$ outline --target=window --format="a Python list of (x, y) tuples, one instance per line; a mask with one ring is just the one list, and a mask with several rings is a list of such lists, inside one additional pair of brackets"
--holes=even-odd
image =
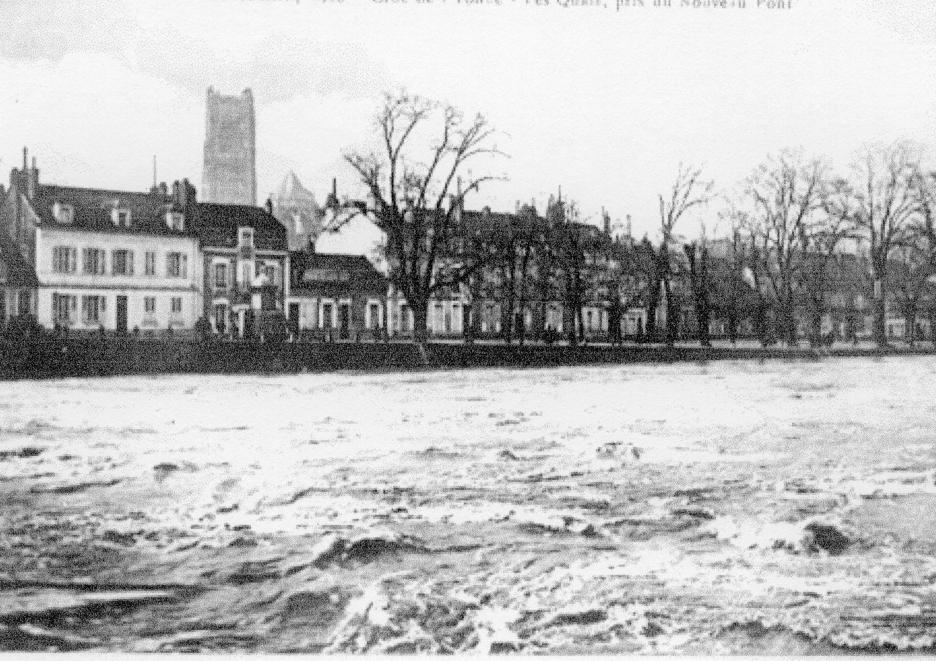
[(124, 250), (114, 250), (112, 253), (112, 275), (133, 275), (133, 255), (132, 251)]
[(82, 296), (82, 321), (86, 324), (94, 324), (102, 322), (106, 306), (105, 298), (102, 296)]
[(179, 231), (184, 230), (184, 217), (182, 213), (177, 211), (169, 211), (166, 215), (166, 224), (169, 229)]
[(31, 298), (31, 292), (27, 290), (23, 290), (19, 292), (18, 303), (19, 303), (18, 310), (18, 314), (21, 316), (29, 315), (32, 313)]
[(57, 246), (53, 248), (53, 271), (57, 273), (74, 273), (76, 269), (76, 249), (65, 246)]
[(369, 309), (370, 329), (378, 329), (380, 326), (380, 305), (376, 303), (372, 303), (369, 305)]
[(72, 224), (74, 217), (74, 209), (73, 205), (56, 202), (53, 206), (53, 215), (57, 222), (64, 224)]
[(276, 266), (264, 266), (264, 274), (266, 278), (268, 284), (276, 284)]
[(53, 313), (52, 315), (54, 323), (61, 324), (70, 324), (72, 321), (73, 313), (77, 306), (77, 300), (75, 296), (53, 293), (52, 300)]
[(251, 285), (250, 270), (250, 263), (244, 263), (242, 267), (242, 272), (241, 283), (244, 287), (248, 287)]
[(85, 248), (83, 252), (83, 270), (85, 274), (97, 275), (101, 275), (105, 273), (105, 250), (90, 248)]
[(131, 212), (127, 209), (122, 209), (118, 207), (113, 209), (111, 214), (112, 222), (119, 227), (129, 227), (131, 220)]
[(167, 277), (179, 277), (183, 278), (187, 277), (187, 255), (175, 252), (169, 252), (166, 257), (166, 271)]
[(323, 303), (322, 308), (322, 317), (320, 327), (324, 329), (328, 329), (332, 328), (332, 323), (333, 305), (330, 303)]
[(156, 309), (156, 298), (154, 297), (148, 296), (144, 298), (144, 313), (148, 315), (154, 314)]
[(227, 264), (216, 264), (214, 268), (214, 284), (216, 290), (226, 290), (227, 286)]
[(254, 229), (250, 227), (240, 227), (238, 234), (238, 246), (245, 247), (254, 248)]
[(148, 250), (145, 254), (145, 275), (150, 276), (155, 275), (156, 269), (156, 253)]
[(182, 297), (172, 297), (170, 303), (170, 310), (172, 314), (181, 314), (182, 310)]

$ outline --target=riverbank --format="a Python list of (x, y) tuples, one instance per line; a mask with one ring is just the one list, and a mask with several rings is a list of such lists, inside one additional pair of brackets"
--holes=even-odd
[(106, 338), (45, 339), (30, 343), (0, 343), (0, 379), (43, 378), (179, 373), (283, 373), (477, 368), (482, 367), (552, 367), (603, 364), (697, 362), (725, 360), (815, 360), (825, 357), (875, 357), (897, 355), (933, 355), (931, 346), (880, 349), (875, 347), (845, 345), (824, 349), (801, 347), (718, 346), (709, 348), (696, 346), (628, 345), (617, 347), (602, 345), (579, 346), (528, 344), (523, 346), (498, 343), (429, 343), (422, 351), (418, 346), (403, 342), (369, 343), (307, 343), (257, 344), (237, 342), (200, 342), (172, 339)]

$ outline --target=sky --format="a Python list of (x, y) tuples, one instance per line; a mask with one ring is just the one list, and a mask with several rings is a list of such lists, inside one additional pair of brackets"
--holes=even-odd
[[(510, 180), (492, 183), (467, 200), (470, 207), (512, 211), (517, 201), (544, 203), (560, 187), (596, 223), (603, 206), (616, 221), (632, 215), (635, 236), (657, 231), (658, 195), (669, 188), (681, 163), (700, 165), (719, 190), (729, 193), (768, 155), (789, 147), (827, 158), (842, 172), (863, 144), (909, 138), (934, 151), (936, 139), (936, 12), (922, 0), (793, 0), (791, 9), (757, 8), (757, 0), (747, 0), (746, 8), (674, 7), (617, 7), (611, 0), (502, 0), (495, 2), (388, 0), (162, 0), (155, 2), (109, 0), (4, 2), (0, 38), (0, 170), (18, 166), (24, 144), (38, 160), (42, 182), (145, 191), (152, 183), (153, 154), (157, 156), (159, 180), (187, 178), (200, 187), (207, 86), (232, 94), (250, 86), (256, 103), (258, 195), (261, 204), (291, 168), (322, 202), (335, 176), (341, 193), (357, 196), (361, 191), (341, 154), (369, 146), (383, 92), (400, 89), (448, 102), (471, 114), (481, 111), (497, 130), (497, 147), (510, 154), (492, 167)], [(713, 213), (709, 207), (684, 221), (686, 234)]]

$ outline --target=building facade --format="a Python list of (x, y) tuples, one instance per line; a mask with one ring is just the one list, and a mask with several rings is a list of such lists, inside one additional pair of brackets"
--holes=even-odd
[[(179, 186), (170, 195), (164, 186), (146, 193), (40, 184), (35, 163), (32, 168), (12, 171), (11, 186), (0, 212), (0, 224), (19, 251), (20, 257), (35, 270), (36, 290), (33, 312), (41, 325), (87, 331), (145, 332), (192, 328), (199, 314), (198, 299), (197, 242), (185, 214)], [(27, 308), (21, 301), (17, 307)]]
[(289, 321), (294, 334), (301, 338), (328, 340), (371, 340), (384, 337), (386, 329), (387, 284), (385, 279), (363, 255), (324, 254), (307, 250), (290, 253), (291, 283), (287, 306)]
[(203, 288), (201, 313), (208, 321), (214, 333), (236, 337), (249, 336), (251, 324), (263, 313), (283, 313), (285, 301), (289, 294), (289, 256), (286, 229), (271, 215), (271, 210), (250, 206), (204, 203), (196, 203), (193, 215), (193, 227), (199, 242)]
[(34, 269), (22, 258), (10, 237), (0, 230), (0, 329), (4, 328), (10, 318), (30, 316), (36, 316), (36, 292), (38, 283), (36, 278)]
[(202, 188), (202, 198), (204, 202), (227, 204), (255, 205), (257, 199), (255, 161), (255, 118), (253, 96), (250, 88), (246, 89), (239, 95), (223, 95), (209, 86), (206, 96), (206, 133), (205, 137)]

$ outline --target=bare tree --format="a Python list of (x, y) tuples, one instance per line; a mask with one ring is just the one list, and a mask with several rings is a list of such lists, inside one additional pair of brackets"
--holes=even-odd
[(675, 228), (680, 219), (693, 208), (706, 204), (711, 197), (714, 182), (702, 180), (702, 168), (688, 167), (680, 163), (677, 175), (667, 198), (659, 194), (660, 226), (662, 237), (658, 257), (659, 277), (666, 300), (666, 344), (671, 347), (675, 342), (678, 325), (678, 306), (676, 302), (676, 293), (673, 288), (674, 268), (670, 254), (677, 241)]
[(785, 151), (775, 157), (771, 157), (757, 168), (747, 181), (747, 193), (752, 203), (751, 230), (759, 245), (760, 268), (770, 285), (777, 309), (780, 335), (791, 347), (798, 343), (795, 310), (795, 300), (799, 282), (797, 276), (808, 230), (817, 213), (824, 209), (826, 166), (819, 160), (805, 161), (798, 153)]
[(710, 283), (708, 273), (709, 266), (708, 247), (704, 229), (700, 240), (687, 243), (683, 247), (689, 266), (690, 285), (693, 295), (699, 342), (704, 347), (711, 347), (709, 326), (710, 322)]
[(911, 221), (903, 241), (892, 252), (888, 269), (888, 281), (893, 292), (896, 305), (905, 322), (905, 339), (912, 347), (917, 339), (917, 318), (924, 304), (924, 298), (933, 293), (930, 281), (936, 270), (936, 229), (933, 224), (936, 219), (936, 181), (933, 174), (928, 176), (917, 170), (914, 182), (914, 192), (917, 198), (919, 214)]
[[(387, 96), (376, 121), (381, 148), (369, 154), (347, 153), (345, 158), (368, 190), (369, 208), (350, 212), (345, 218), (364, 212), (386, 236), (387, 258), (391, 283), (402, 293), (413, 312), (414, 323), (413, 340), (421, 345), (427, 341), (427, 312), (430, 298), (440, 290), (456, 288), (481, 266), (480, 253), (466, 248), (461, 232), (460, 215), (466, 194), (478, 190), (483, 183), (506, 178), (492, 175), (473, 175), (468, 166), (475, 161), (502, 154), (493, 143), (494, 131), (481, 114), (469, 119), (452, 106), (401, 93)], [(419, 159), (419, 153), (428, 154), (428, 160)]]
[(920, 200), (917, 189), (919, 177), (919, 153), (916, 147), (906, 142), (899, 142), (891, 145), (867, 147), (853, 167), (853, 176), (847, 189), (838, 196), (836, 213), (850, 221), (856, 229), (858, 236), (868, 244), (873, 287), (874, 319), (873, 336), (878, 346), (886, 346), (886, 308), (889, 259), (896, 248), (907, 244), (911, 236), (914, 220), (920, 212)]
[(829, 184), (826, 197), (822, 201), (825, 212), (814, 214), (805, 225), (802, 236), (799, 274), (800, 284), (805, 301), (810, 325), (809, 341), (814, 348), (822, 344), (822, 322), (829, 303), (828, 298), (833, 287), (838, 295), (844, 295), (841, 287), (836, 287), (845, 275), (840, 264), (836, 259), (836, 253), (843, 240), (853, 235), (851, 224), (835, 211), (836, 191), (841, 190), (846, 184), (840, 180)]

